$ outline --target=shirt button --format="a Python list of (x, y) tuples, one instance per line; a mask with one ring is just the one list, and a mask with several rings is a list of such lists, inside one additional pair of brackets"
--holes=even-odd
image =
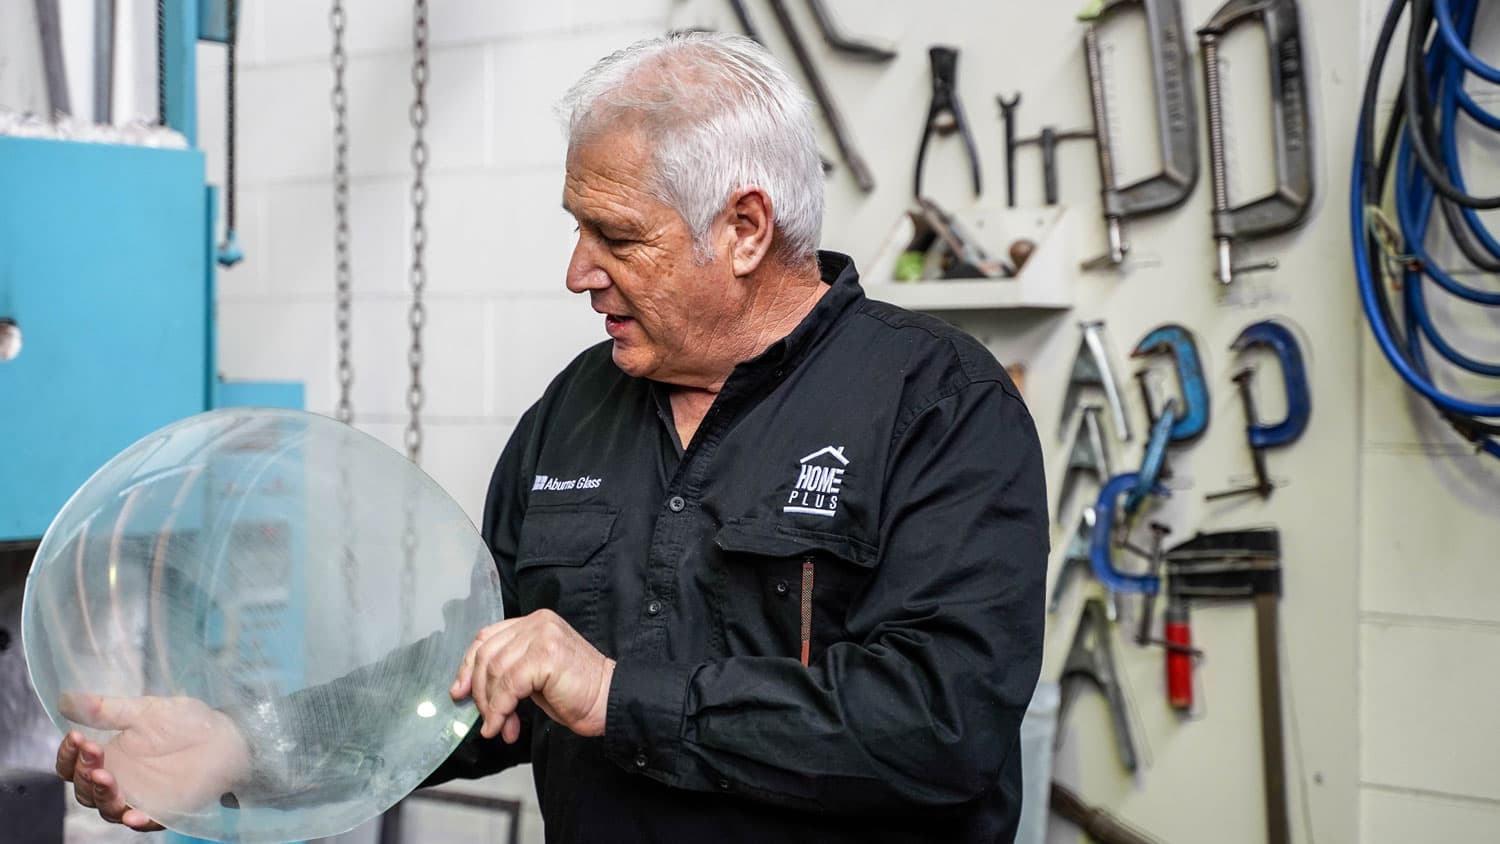
[(669, 499), (668, 504), (669, 509), (673, 512), (676, 513), (682, 512), (686, 505), (685, 499), (681, 496), (674, 495)]
[(647, 755), (643, 752), (638, 752), (634, 759), (634, 763), (637, 768), (645, 768), (648, 762)]
[(778, 595), (784, 595), (788, 594), (790, 588), (788, 582), (784, 580), (778, 580), (775, 585), (775, 590)]
[(646, 611), (648, 615), (655, 616), (661, 613), (663, 606), (661, 601), (653, 599), (648, 602), (646, 606)]

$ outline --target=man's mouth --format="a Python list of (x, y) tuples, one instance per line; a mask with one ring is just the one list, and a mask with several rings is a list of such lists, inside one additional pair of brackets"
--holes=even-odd
[(628, 329), (629, 326), (634, 322), (633, 318), (627, 316), (605, 313), (606, 332), (613, 338), (617, 338)]

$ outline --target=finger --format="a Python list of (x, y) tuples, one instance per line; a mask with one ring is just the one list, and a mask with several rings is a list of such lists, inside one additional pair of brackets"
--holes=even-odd
[(479, 648), (496, 633), (510, 625), (513, 620), (504, 620), (481, 628), (466, 650), (449, 693), (456, 700), (460, 700), (472, 693), (470, 683)]
[(72, 780), (74, 771), (77, 761), (79, 744), (83, 739), (82, 735), (76, 731), (69, 730), (59, 745), (56, 760), (56, 772), (59, 777), (65, 780)]
[(519, 698), (530, 694), (529, 687), (522, 691), (510, 688), (517, 684), (505, 682), (506, 678), (515, 673), (515, 663), (525, 652), (524, 646), (530, 627), (512, 626), (499, 631), (483, 644), (476, 655), (474, 674), (470, 686), (470, 695), (484, 720), (481, 730), (483, 736), (490, 738), (499, 733), (505, 715), (514, 710)]
[(75, 783), (81, 779), (87, 780), (93, 771), (102, 764), (103, 749), (96, 742), (85, 739), (78, 743), (77, 761), (74, 767), (74, 777)]
[(118, 823), (122, 822), (123, 816), (130, 808), (126, 803), (115, 779), (108, 771), (101, 768), (94, 771), (91, 777), (94, 789), (93, 797), (99, 814), (107, 820)]
[(486, 705), (480, 710), (486, 719), (480, 733), (488, 739), (502, 734), (510, 720), (514, 717), (520, 701), (532, 695), (536, 688), (529, 646), (517, 639), (510, 642), (504, 650), (497, 653), (483, 664), (487, 669), (483, 686)]
[(141, 810), (130, 807), (121, 818), (122, 823), (133, 830), (143, 832), (164, 830), (163, 826), (153, 821)]
[(91, 780), (80, 773), (76, 773), (72, 781), (74, 788), (75, 800), (81, 805), (87, 808), (95, 808), (93, 796), (94, 792)]
[(128, 728), (136, 719), (141, 704), (138, 698), (108, 697), (98, 695), (69, 692), (63, 694), (59, 701), (59, 708), (64, 717), (73, 722), (100, 729), (121, 730)]
[(504, 741), (508, 744), (513, 744), (520, 738), (521, 726), (521, 721), (518, 713), (513, 713), (506, 717), (501, 729), (501, 734)]

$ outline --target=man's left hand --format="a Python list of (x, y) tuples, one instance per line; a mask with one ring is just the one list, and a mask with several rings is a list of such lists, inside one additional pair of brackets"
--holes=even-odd
[(516, 709), (520, 701), (530, 697), (555, 722), (582, 736), (598, 736), (604, 733), (608, 697), (615, 661), (604, 656), (553, 611), (539, 610), (523, 617), (505, 620), (482, 628), (467, 650), (449, 694), (457, 701), (471, 695), (482, 717), (481, 735), (488, 739), (500, 734), (508, 744), (519, 739), (521, 724)]

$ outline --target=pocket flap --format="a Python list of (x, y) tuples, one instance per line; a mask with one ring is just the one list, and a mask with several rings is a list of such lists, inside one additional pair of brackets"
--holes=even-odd
[(517, 556), (517, 571), (536, 566), (551, 565), (582, 566), (608, 542), (616, 515), (614, 511), (604, 510), (567, 508), (563, 509), (534, 509), (526, 513), (522, 525)]
[(779, 557), (790, 557), (820, 551), (837, 558), (865, 568), (875, 567), (877, 551), (866, 543), (849, 536), (789, 527), (762, 520), (744, 520), (727, 523), (715, 535), (715, 544), (724, 551)]

